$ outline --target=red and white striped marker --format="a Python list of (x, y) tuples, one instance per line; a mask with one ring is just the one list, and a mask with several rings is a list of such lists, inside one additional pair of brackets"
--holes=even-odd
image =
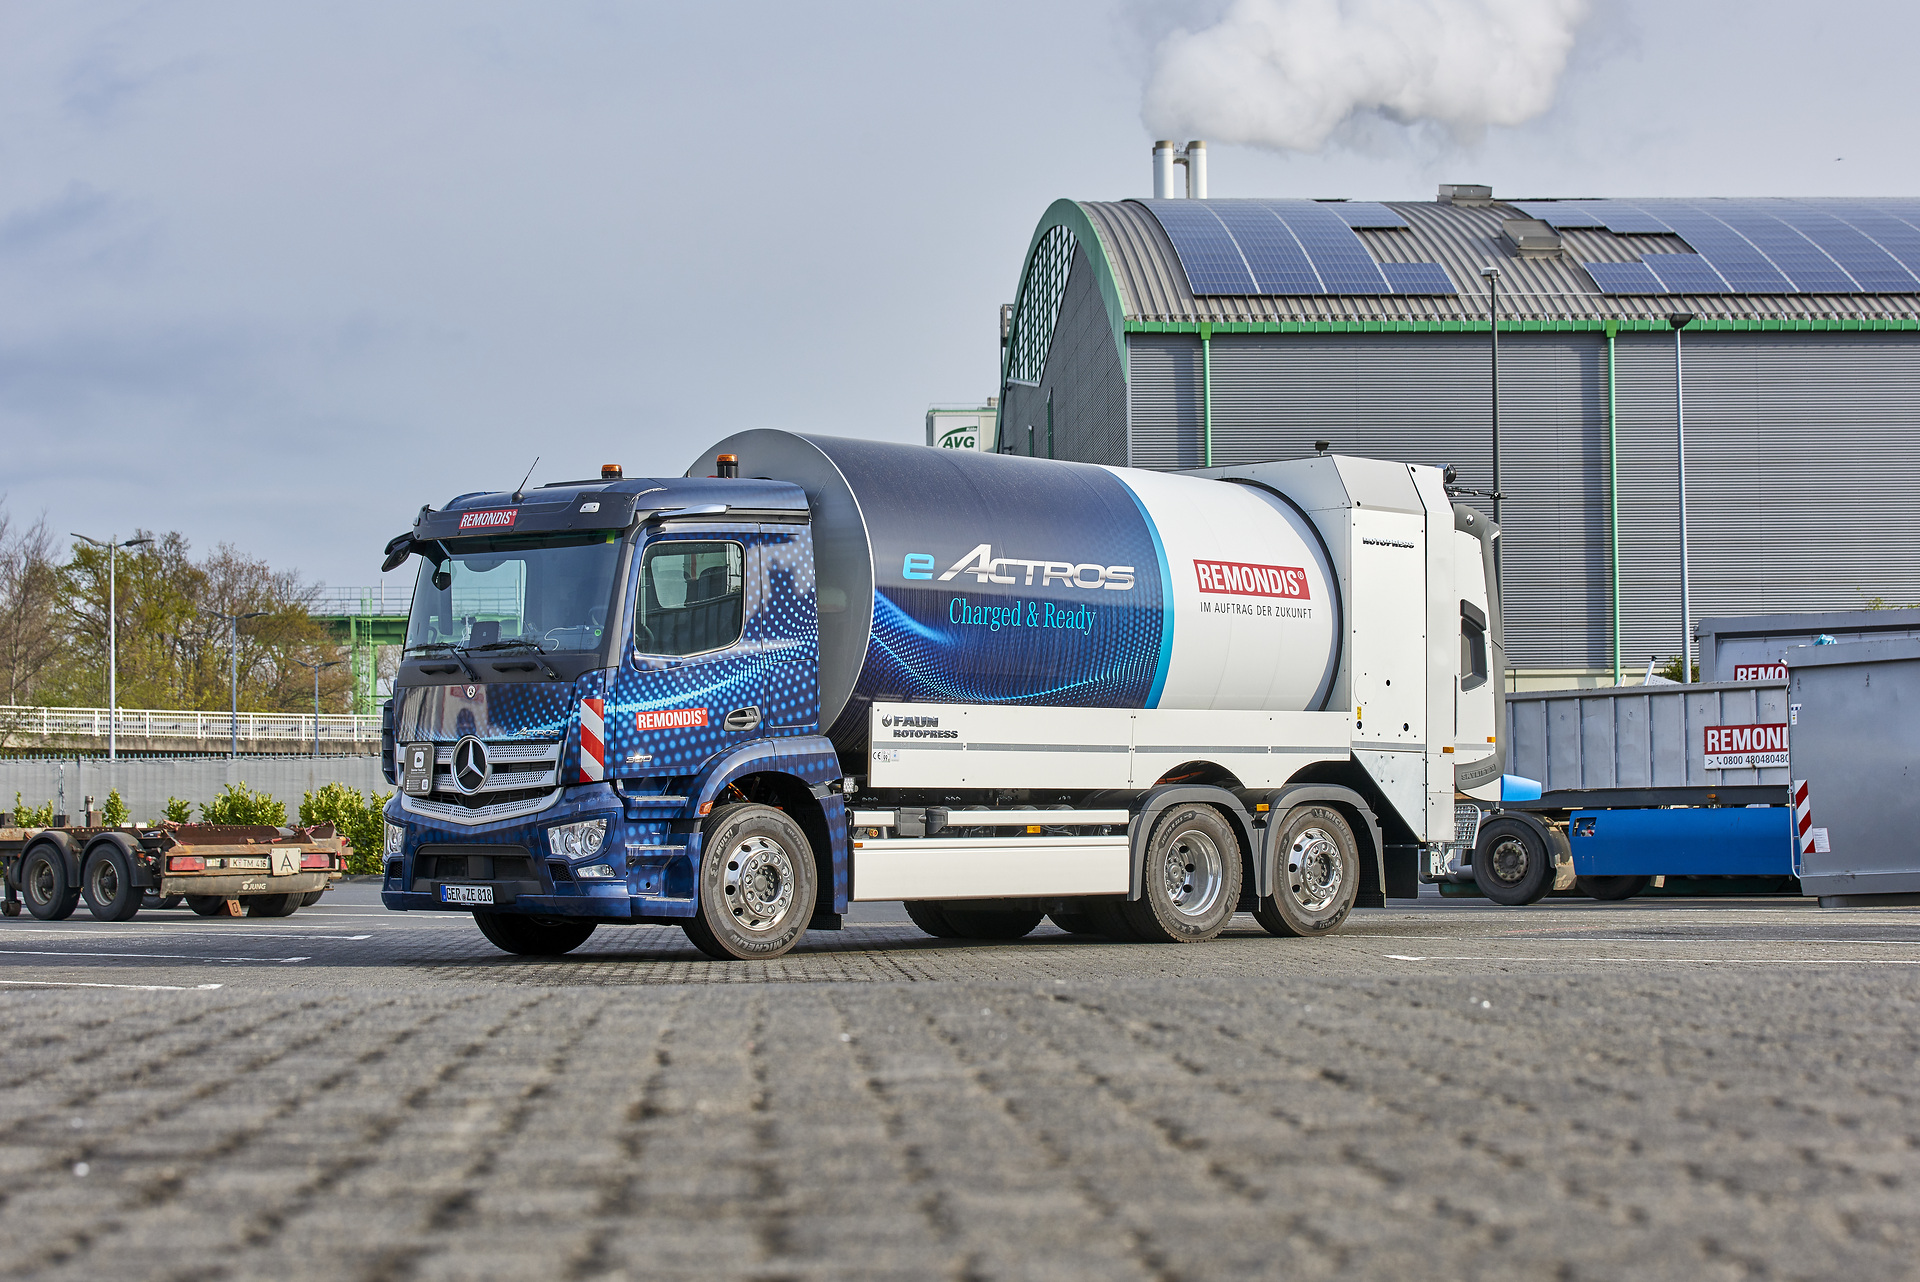
[(1808, 782), (1804, 780), (1797, 780), (1792, 783), (1792, 791), (1796, 840), (1796, 875), (1801, 857), (1813, 853), (1814, 842), (1811, 819)]
[(580, 773), (584, 781), (599, 781), (605, 778), (604, 718), (604, 701), (599, 698), (582, 699), (580, 714)]

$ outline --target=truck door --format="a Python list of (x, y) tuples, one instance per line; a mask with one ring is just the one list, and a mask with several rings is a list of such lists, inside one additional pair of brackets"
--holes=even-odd
[(682, 772), (760, 731), (761, 666), (756, 647), (746, 644), (750, 533), (701, 530), (658, 534), (647, 543), (638, 561), (629, 616), (633, 623), (627, 659), (616, 679), (606, 718), (611, 772), (631, 776)]
[(1495, 738), (1502, 730), (1496, 723), (1497, 697), (1504, 674), (1496, 669), (1500, 650), (1490, 609), (1483, 543), (1473, 532), (1455, 530), (1455, 590), (1458, 599), (1459, 663), (1455, 684), (1454, 749), (1456, 777), (1473, 773), (1469, 767), (1490, 757), (1496, 752)]

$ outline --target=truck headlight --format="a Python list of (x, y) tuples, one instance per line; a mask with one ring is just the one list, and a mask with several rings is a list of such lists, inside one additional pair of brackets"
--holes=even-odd
[(608, 819), (602, 818), (555, 826), (549, 829), (549, 846), (555, 855), (570, 859), (586, 857), (597, 852), (603, 843), (608, 825)]
[(398, 855), (402, 852), (406, 831), (404, 826), (386, 822), (384, 826), (384, 842), (383, 855), (388, 856)]

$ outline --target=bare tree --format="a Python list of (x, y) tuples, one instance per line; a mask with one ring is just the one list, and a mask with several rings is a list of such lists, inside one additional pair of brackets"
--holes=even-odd
[(7, 705), (30, 704), (38, 683), (61, 651), (56, 608), (58, 589), (53, 540), (43, 517), (28, 526), (18, 526), (0, 499), (0, 675), (5, 676)]

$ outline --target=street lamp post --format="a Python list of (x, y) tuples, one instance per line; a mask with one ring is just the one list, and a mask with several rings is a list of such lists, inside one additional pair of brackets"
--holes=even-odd
[(237, 625), (239, 621), (264, 616), (267, 611), (256, 611), (234, 614), (203, 608), (201, 612), (210, 616), (227, 620), (230, 625), (230, 647), (231, 665), (230, 688), (231, 701), (230, 726), (230, 759), (237, 760)]
[(293, 661), (301, 666), (306, 666), (313, 670), (314, 678), (314, 725), (312, 755), (316, 760), (319, 755), (319, 728), (320, 706), (319, 680), (322, 669), (340, 665), (341, 661), (312, 662), (295, 660)]
[(117, 624), (116, 555), (119, 548), (146, 545), (154, 542), (153, 538), (143, 537), (121, 542), (114, 535), (104, 542), (82, 534), (72, 533), (70, 537), (75, 537), (95, 546), (104, 547), (109, 551), (109, 760), (117, 760)]
[(1680, 608), (1681, 612), (1680, 683), (1691, 683), (1691, 635), (1689, 546), (1682, 352), (1682, 330), (1695, 319), (1691, 313), (1674, 313), (1667, 318), (1675, 336), (1676, 416), (1677, 474), (1680, 566)]

